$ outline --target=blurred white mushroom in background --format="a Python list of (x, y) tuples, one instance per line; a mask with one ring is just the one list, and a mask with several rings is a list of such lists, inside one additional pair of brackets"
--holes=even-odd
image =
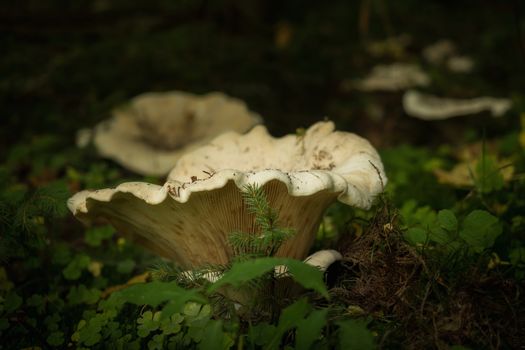
[(451, 71), (457, 73), (468, 73), (472, 71), (475, 65), (473, 60), (471, 57), (464, 55), (458, 55), (456, 45), (451, 41), (446, 39), (442, 39), (431, 45), (424, 48), (422, 54), (426, 61), (434, 65), (444, 65)]
[(512, 105), (511, 100), (506, 98), (482, 97), (467, 99), (461, 99), (443, 98), (423, 93), (413, 90), (408, 90), (403, 97), (403, 108), (408, 115), (423, 120), (441, 120), (463, 115), (476, 114), (481, 112), (488, 111), (495, 117), (500, 117), (510, 109)]
[(129, 104), (115, 109), (111, 118), (98, 124), (91, 133), (83, 130), (78, 133), (77, 145), (85, 147), (91, 138), (101, 156), (112, 159), (124, 167), (142, 175), (164, 176), (171, 170), (177, 160), (185, 153), (205, 143), (214, 137), (226, 131), (234, 130), (242, 133), (261, 122), (261, 117), (248, 109), (243, 101), (218, 92), (210, 93), (201, 96), (179, 91), (156, 93), (146, 93), (133, 98)]
[(364, 91), (398, 91), (417, 86), (426, 86), (430, 84), (430, 78), (420, 67), (414, 64), (402, 63), (395, 63), (388, 65), (379, 65), (374, 67), (369, 75), (362, 79), (355, 82), (354, 83), (355, 88)]

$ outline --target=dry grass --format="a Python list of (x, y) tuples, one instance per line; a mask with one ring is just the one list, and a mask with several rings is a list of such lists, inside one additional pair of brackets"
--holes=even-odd
[(331, 291), (335, 302), (360, 308), (375, 320), (374, 326), (383, 329), (380, 346), (386, 348), (398, 347), (410, 349), (432, 348), (447, 349), (452, 345), (462, 345), (476, 348), (482, 344), (494, 349), (506, 348), (521, 349), (525, 343), (525, 300), (523, 296), (524, 284), (501, 276), (496, 272), (472, 266), (451, 273), (444, 271), (434, 255), (417, 251), (403, 240), (396, 214), (385, 201), (362, 235), (344, 235), (338, 245), (344, 257), (341, 270)]

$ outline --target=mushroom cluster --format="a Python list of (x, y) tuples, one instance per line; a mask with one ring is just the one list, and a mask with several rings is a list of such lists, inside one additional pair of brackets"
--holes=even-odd
[[(112, 117), (96, 126), (93, 131), (93, 143), (101, 155), (114, 160), (126, 168), (143, 175), (164, 176), (171, 170), (179, 157), (190, 150), (198, 147), (223, 132), (230, 130), (244, 132), (261, 122), (261, 117), (249, 110), (244, 102), (217, 92), (207, 94), (201, 96), (179, 91), (157, 93), (146, 93), (135, 97), (128, 105), (115, 109)], [(86, 137), (81, 134), (79, 138)]]
[(318, 122), (300, 135), (288, 135), (278, 139), (270, 136), (264, 126), (257, 126), (247, 133), (227, 132), (179, 158), (163, 186), (139, 182), (123, 183), (115, 188), (80, 192), (70, 198), (67, 204), (76, 217), (85, 222), (104, 217), (122, 233), (139, 240), (146, 246), (162, 256), (172, 260), (184, 268), (191, 269), (210, 264), (228, 264), (233, 254), (228, 242), (229, 234), (234, 231), (254, 235), (259, 233), (253, 214), (248, 211), (243, 200), (243, 192), (248, 184), (263, 188), (270, 206), (278, 212), (279, 226), (293, 229), (296, 233), (279, 247), (276, 256), (304, 259), (311, 248), (324, 211), (332, 203), (337, 201), (360, 208), (369, 208), (375, 196), (381, 192), (387, 181), (379, 155), (368, 141), (352, 133), (335, 131), (333, 122)]

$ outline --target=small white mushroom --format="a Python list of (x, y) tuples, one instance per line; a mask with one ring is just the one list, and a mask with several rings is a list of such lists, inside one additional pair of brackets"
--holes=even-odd
[(135, 182), (122, 184), (115, 188), (96, 191), (83, 191), (70, 198), (67, 204), (76, 217), (87, 223), (97, 218), (105, 218), (121, 232), (135, 238), (158, 254), (176, 262), (183, 268), (192, 269), (209, 264), (228, 264), (234, 254), (228, 242), (229, 234), (235, 231), (253, 235), (261, 234), (254, 222), (254, 216), (247, 211), (243, 198), (245, 185), (258, 185), (264, 190), (270, 206), (279, 212), (278, 226), (293, 229), (296, 233), (279, 247), (276, 256), (304, 259), (314, 241), (324, 210), (337, 199), (343, 203), (365, 209), (370, 207), (375, 196), (382, 191), (387, 181), (379, 155), (369, 142), (353, 133), (334, 131), (333, 122), (319, 122), (310, 127), (303, 135), (288, 135), (281, 138), (272, 138), (264, 126), (257, 126), (245, 135), (233, 132), (222, 134), (206, 145), (182, 156), (177, 163), (164, 186)]
[(427, 94), (424, 94), (414, 90), (408, 90), (403, 97), (403, 106), (405, 111), (408, 115), (419, 119), (428, 120), (441, 120), (459, 116), (479, 113), (484, 111), (488, 111), (495, 117), (501, 116), (511, 108), (511, 99), (487, 97), (482, 97), (470, 99), (458, 99), (442, 98)]
[(379, 65), (373, 68), (371, 73), (363, 79), (355, 83), (356, 88), (363, 91), (397, 91), (402, 90), (416, 86), (426, 86), (430, 84), (430, 77), (418, 66), (413, 64), (399, 63), (395, 63), (390, 65)]
[(334, 250), (321, 250), (311, 255), (306, 259), (305, 258), (305, 263), (318, 268), (323, 272), (327, 270), (329, 266), (333, 264), (333, 263), (342, 259), (342, 255), (338, 251)]
[(112, 118), (97, 125), (93, 132), (93, 142), (99, 153), (104, 157), (111, 158), (123, 166), (135, 172), (145, 175), (163, 176), (167, 174), (181, 155), (203, 144), (223, 132), (231, 130), (245, 132), (256, 124), (261, 122), (261, 118), (256, 114), (248, 110), (246, 104), (239, 100), (220, 93), (211, 93), (201, 96), (179, 91), (157, 93), (148, 93), (140, 95), (131, 100), (129, 104), (114, 110)]

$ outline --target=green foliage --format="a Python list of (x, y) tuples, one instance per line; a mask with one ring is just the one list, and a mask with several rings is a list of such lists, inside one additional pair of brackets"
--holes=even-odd
[(0, 183), (0, 230), (3, 234), (0, 238), (0, 259), (5, 260), (15, 256), (23, 256), (34, 250), (43, 246), (45, 241), (48, 228), (54, 220), (63, 217), (67, 211), (65, 203), (70, 194), (64, 181), (55, 181), (39, 188), (32, 189), (25, 185), (21, 184)]
[(266, 256), (271, 256), (277, 251), (281, 244), (294, 234), (293, 230), (278, 227), (278, 212), (269, 205), (265, 194), (263, 188), (255, 185), (249, 184), (244, 187), (243, 198), (248, 211), (254, 215), (255, 224), (260, 232), (253, 234), (242, 232), (234, 232), (229, 235), (229, 242), (237, 256), (245, 255)]
[(267, 349), (278, 349), (281, 342), (281, 339), (286, 332), (295, 327), (297, 327), (298, 323), (303, 320), (312, 307), (305, 299), (300, 299), (293, 304), (283, 310), (279, 318), (279, 321), (276, 328), (265, 347)]
[(360, 349), (367, 350), (376, 349), (375, 341), (374, 337), (370, 331), (367, 327), (368, 322), (360, 320), (346, 320), (338, 323), (339, 327), (339, 349)]
[(221, 287), (228, 284), (237, 287), (253, 279), (263, 276), (278, 266), (286, 266), (292, 278), (304, 287), (309, 289), (313, 289), (325, 297), (329, 296), (325, 285), (323, 281), (323, 273), (314, 267), (293, 259), (277, 258), (261, 258), (234, 263), (231, 269), (224, 274), (220, 280), (211, 285), (208, 289), (209, 293), (217, 290)]
[(87, 269), (91, 261), (90, 257), (84, 254), (80, 254), (75, 256), (62, 272), (65, 278), (69, 280), (75, 280), (79, 279), (83, 270)]
[(230, 349), (234, 344), (234, 340), (226, 334), (223, 330), (223, 322), (219, 320), (211, 320), (207, 326), (204, 330), (203, 336), (198, 348), (201, 350)]
[(101, 245), (102, 241), (109, 239), (114, 235), (114, 229), (110, 226), (98, 226), (100, 227), (95, 227), (87, 229), (85, 235), (85, 240), (88, 245), (96, 247)]
[[(455, 198), (453, 192), (448, 188), (438, 183), (432, 171), (449, 163), (445, 157), (440, 157), (440, 154), (432, 153), (428, 149), (414, 147), (407, 145), (402, 145), (390, 149), (382, 150), (381, 155), (389, 181), (386, 188), (387, 192), (390, 193), (393, 201), (396, 205), (400, 206), (409, 201), (413, 201), (422, 206), (429, 205), (433, 207), (447, 207), (453, 205)], [(441, 152), (447, 155), (447, 149)]]
[[(525, 152), (525, 116), (519, 129), (519, 113), (524, 111), (523, 76), (512, 71), (521, 58), (508, 50), (509, 27), (505, 17), (473, 11), (468, 22), (485, 23), (474, 48), (461, 16), (450, 16), (450, 7), (411, 1), (389, 6), (388, 11), (365, 6), (372, 25), (383, 21), (387, 32), (391, 32), (389, 16), (408, 19), (394, 22), (396, 32), (412, 35), (410, 50), (397, 49), (387, 57), (369, 57), (360, 48), (374, 45), (379, 31), (360, 24), (360, 36), (348, 40), (348, 25), (359, 11), (359, 3), (337, 1), (329, 6), (284, 4), (260, 6), (260, 2), (244, 3), (215, 3), (155, 1), (145, 13), (140, 6), (122, 1), (68, 2), (53, 0), (46, 4), (45, 13), (71, 13), (72, 20), (59, 23), (65, 30), (54, 30), (35, 1), (4, 9), (38, 17), (38, 25), (6, 26), (0, 90), (5, 94), (0, 143), (0, 261), (0, 347), (22, 349), (74, 348), (83, 349), (306, 349), (429, 348), (517, 348), (503, 328), (506, 320), (520, 315), (520, 306), (499, 318), (492, 313), (520, 303), (524, 294), (519, 280), (525, 278)], [(93, 148), (76, 149), (73, 140), (76, 129), (100, 122), (114, 106), (148, 88), (160, 91), (183, 85), (193, 91), (224, 90), (246, 100), (250, 106), (267, 115), (270, 128), (282, 134), (304, 121), (303, 115), (339, 115), (338, 130), (354, 129), (356, 120), (365, 137), (376, 134), (377, 119), (386, 130), (380, 143), (395, 146), (380, 151), (388, 177), (387, 194), (401, 216), (405, 239), (416, 248), (410, 250), (423, 265), (416, 267), (401, 306), (391, 303), (401, 291), (393, 290), (373, 308), (350, 305), (348, 298), (363, 291), (355, 290), (355, 279), (367, 277), (363, 262), (391, 248), (388, 234), (397, 230), (396, 220), (374, 226), (375, 210), (365, 213), (341, 204), (327, 210), (316, 246), (347, 250), (347, 239), (381, 231), (375, 246), (365, 258), (345, 261), (341, 272), (336, 270), (337, 288), (325, 287), (322, 274), (294, 261), (274, 258), (274, 253), (294, 232), (280, 226), (276, 210), (270, 206), (262, 188), (245, 188), (245, 206), (254, 217), (256, 232), (235, 232), (228, 238), (237, 258), (230, 265), (215, 267), (225, 278), (210, 286), (204, 279), (182, 286), (173, 281), (180, 272), (176, 267), (164, 274), (162, 280), (133, 285), (127, 281), (161, 262), (105, 225), (84, 230), (67, 212), (65, 199), (78, 190), (111, 186), (133, 175), (108, 160), (97, 159)], [(374, 61), (415, 59), (416, 50), (431, 42), (432, 19), (444, 18), (443, 29), (454, 35), (458, 48), (475, 56), (477, 74), (450, 74), (441, 67), (424, 66), (432, 77), (431, 92), (453, 96), (498, 95), (509, 89), (514, 108), (501, 119), (470, 118), (424, 123), (402, 118), (402, 106), (386, 94), (355, 93), (352, 99), (345, 98), (343, 89), (348, 71), (360, 76)], [(486, 149), (498, 148), (516, 170), (512, 180), (503, 176), (506, 163), (484, 151), (470, 171), (472, 184), (458, 189), (439, 183), (434, 174), (436, 169), (452, 169), (462, 157), (450, 144), (481, 141), (481, 124), (487, 124)], [(267, 299), (281, 304), (266, 313), (250, 313), (221, 293), (225, 291), (241, 291), (246, 287), (260, 290), (250, 301), (257, 305)], [(288, 275), (308, 290), (281, 299), (269, 286), (276, 281), (275, 266), (285, 266)], [(274, 16), (257, 16), (278, 9), (290, 36), (283, 48), (272, 42), (280, 33), (281, 23), (272, 23)], [(396, 343), (405, 329), (419, 339), (421, 329), (429, 330), (427, 346)], [(447, 272), (460, 266), (480, 271), (455, 285)], [(482, 304), (481, 323), (471, 325), (469, 313), (478, 304)], [(84, 23), (81, 32), (66, 29), (76, 26), (75, 13), (95, 19)], [(216, 69), (229, 66), (234, 58), (257, 58), (272, 57), (253, 66), (254, 59), (237, 59), (238, 69)], [(367, 320), (347, 318), (364, 312), (372, 310)], [(298, 129), (296, 141), (304, 143), (305, 129)], [(410, 313), (409, 327), (397, 310)], [(416, 9), (421, 14), (414, 23), (408, 15)], [(504, 286), (485, 285), (504, 278)], [(498, 339), (494, 342), (484, 340), (493, 333)], [(387, 108), (386, 115), (369, 112)], [(206, 265), (196, 275), (214, 268)], [(469, 331), (453, 328), (457, 322)], [(433, 286), (427, 294), (427, 278)], [(473, 289), (475, 298), (465, 297)], [(185, 64), (190, 57), (192, 70)]]
[(482, 156), (479, 162), (476, 164), (474, 180), (476, 189), (479, 193), (484, 194), (499, 190), (500, 190), (504, 187), (505, 183), (502, 175), (497, 161), (495, 157), (488, 155), (483, 152)]
[(474, 251), (479, 253), (486, 249), (492, 247), (496, 239), (502, 232), (502, 228), (497, 218), (485, 211), (479, 210), (474, 210), (464, 220), (462, 229), (459, 233), (459, 235)]
[(509, 253), (509, 259), (511, 264), (515, 267), (516, 271), (515, 276), (516, 274), (516, 278), (520, 280), (525, 278), (525, 247), (516, 247), (518, 248), (513, 248)]
[(82, 303), (89, 304), (93, 304), (97, 303), (101, 295), (101, 291), (95, 288), (88, 289), (85, 285), (78, 285), (80, 286), (75, 286), (71, 288), (67, 296), (68, 301), (71, 305), (82, 304)]
[[(422, 246), (432, 243), (436, 244), (449, 250), (454, 250), (460, 248), (462, 244), (467, 246), (475, 253), (481, 253), (489, 249), (494, 245), (495, 241), (502, 233), (502, 227), (497, 218), (486, 211), (480, 210), (474, 210), (467, 215), (459, 226), (457, 217), (452, 211), (447, 209), (439, 211), (437, 214), (429, 208), (423, 208), (413, 213), (413, 218), (407, 217), (406, 222), (412, 223), (412, 227), (409, 227), (405, 233), (405, 238), (412, 244)], [(405, 215), (410, 215), (410, 211), (405, 211)], [(419, 217), (420, 223), (417, 222)]]
[(205, 303), (206, 299), (196, 290), (187, 290), (178, 286), (176, 282), (163, 282), (156, 281), (148, 283), (140, 284), (131, 286), (121, 291), (113, 293), (108, 301), (109, 304), (115, 306), (121, 305), (126, 302), (138, 305), (149, 305), (155, 307), (165, 302), (169, 301), (181, 307), (188, 301), (192, 300), (201, 303)]
[(455, 215), (451, 210), (445, 209), (438, 212), (438, 222), (441, 228), (448, 231), (453, 231), (457, 230), (458, 224), (458, 223), (457, 219)]
[(326, 320), (329, 309), (322, 309), (320, 310), (314, 310), (305, 318), (297, 323), (296, 338), (296, 349), (308, 349), (312, 347), (315, 342), (321, 338), (322, 332), (326, 324)]

